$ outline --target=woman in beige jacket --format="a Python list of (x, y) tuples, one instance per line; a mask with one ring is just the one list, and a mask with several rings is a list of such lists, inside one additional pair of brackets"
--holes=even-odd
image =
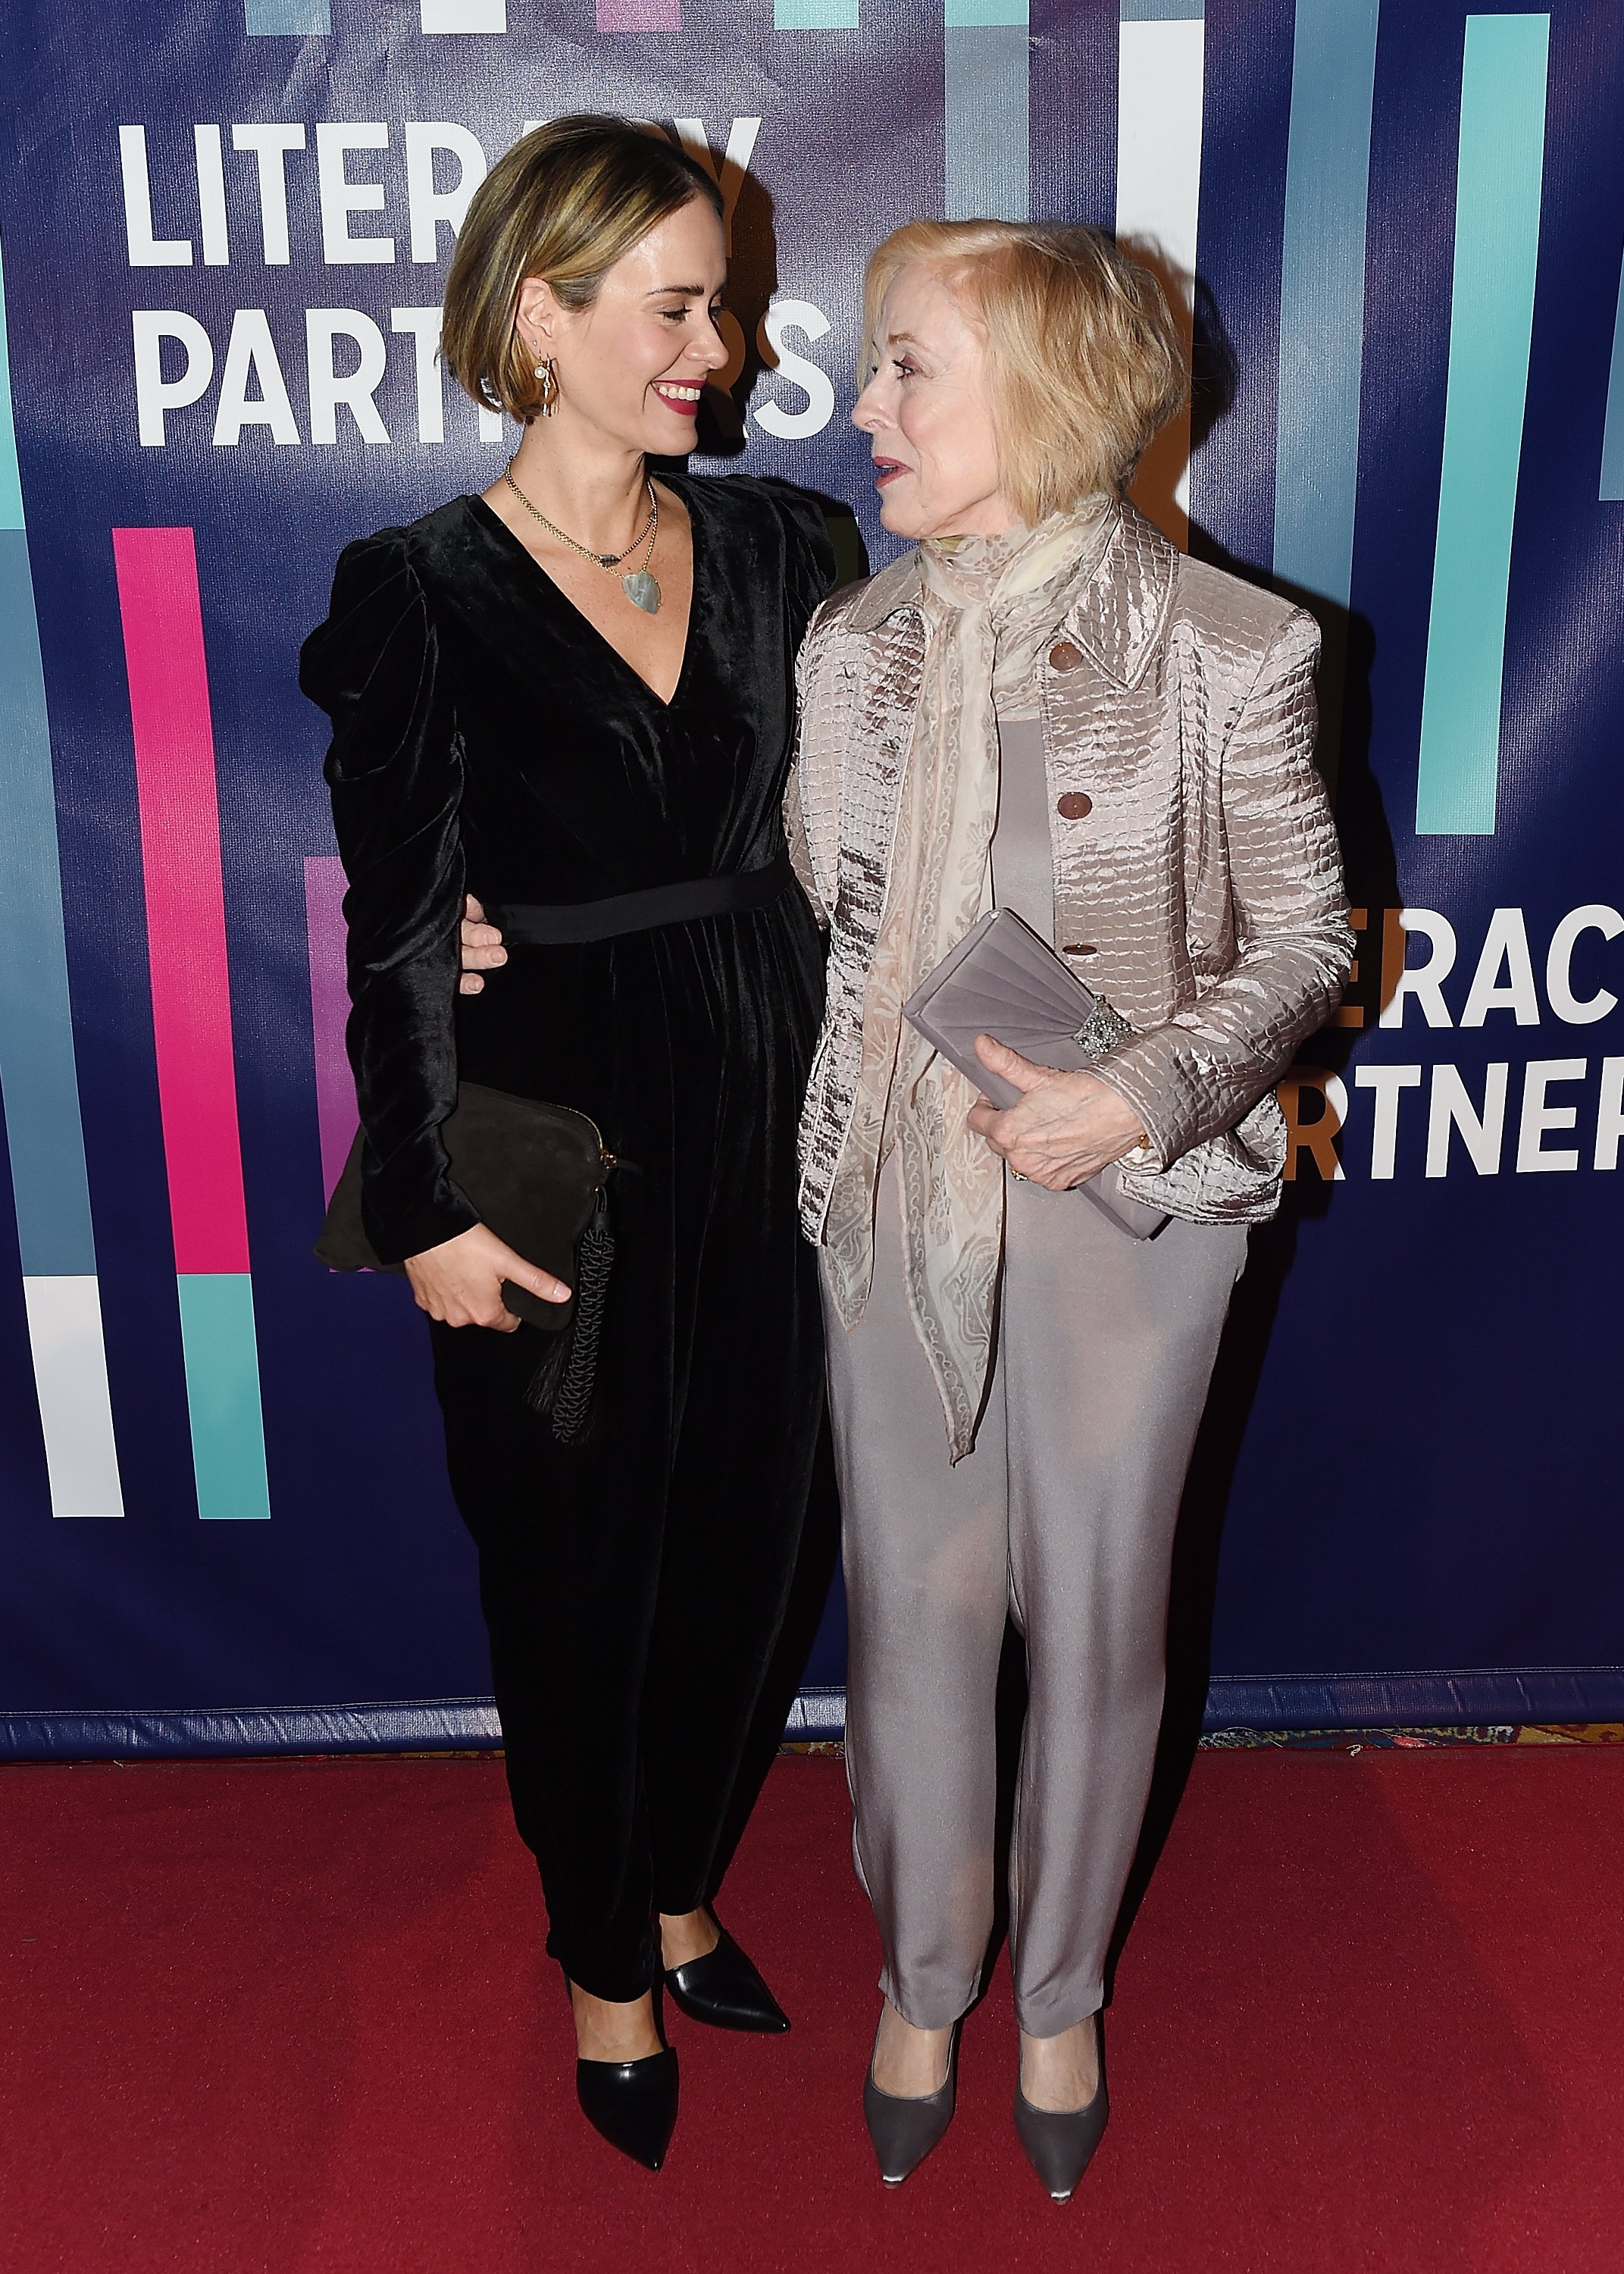
[[(801, 1130), (803, 1229), (820, 1246), (851, 1627), (847, 1744), (858, 1867), (881, 1931), (884, 1999), (865, 2098), (883, 2175), (898, 2182), (940, 2139), (952, 2114), (957, 2022), (976, 1996), (994, 1916), (995, 1684), (1007, 1615), (1025, 1637), (1030, 1688), (1011, 1863), (1011, 1945), (1021, 2049), (1016, 2127), (1049, 2193), (1068, 2198), (1104, 2126), (1098, 2029), (1104, 1956), (1144, 1811), (1162, 1698), (1168, 1575), (1177, 1507), (1248, 1228), (1277, 1208), (1285, 1133), (1272, 1087), (1336, 1002), (1351, 952), (1332, 817), (1312, 762), (1317, 629), (1304, 613), (1178, 553), (1122, 498), (1138, 457), (1185, 389), (1178, 335), (1153, 278), (1091, 230), (974, 222), (911, 224), (880, 246), (868, 277), (868, 379), (853, 417), (871, 439), (883, 523), (915, 548), (823, 604), (801, 650), (799, 763), (787, 813), (792, 849), (831, 935), (828, 1007)], [(901, 1018), (903, 1001), (991, 905), (1012, 906), (1120, 1015), (1117, 1041), (1086, 1073), (1049, 1071), (983, 1037), (982, 1059), (1025, 1095), (996, 1111)], [(1169, 1216), (1155, 1238), (1132, 1239), (1075, 1189), (1113, 1163), (1123, 1190)]]

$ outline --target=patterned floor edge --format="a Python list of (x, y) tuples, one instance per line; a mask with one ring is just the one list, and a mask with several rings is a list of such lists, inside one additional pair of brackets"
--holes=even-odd
[(1447, 1726), (1330, 1730), (1286, 1730), (1237, 1728), (1208, 1732), (1199, 1740), (1201, 1750), (1259, 1749), (1359, 1751), (1365, 1750), (1431, 1749), (1464, 1745), (1566, 1746), (1624, 1745), (1624, 1723), (1555, 1723), (1550, 1724)]
[[(1464, 1746), (1571, 1747), (1624, 1746), (1624, 1722), (1601, 1722), (1301, 1730), (1232, 1728), (1208, 1732), (1199, 1739), (1200, 1751), (1274, 1750), (1336, 1751), (1355, 1755), (1368, 1750), (1425, 1750)], [(338, 1766), (364, 1765), (381, 1758), (439, 1760), (471, 1759), (488, 1762), (503, 1758), (500, 1748), (432, 1748), (392, 1751), (184, 1757), (105, 1761), (3, 1762), (0, 1768), (61, 1767), (234, 1767), (322, 1762)], [(807, 1757), (844, 1758), (846, 1744), (839, 1739), (786, 1741), (779, 1752)]]
[[(1199, 1740), (1200, 1750), (1270, 1750), (1333, 1751), (1356, 1754), (1366, 1750), (1432, 1749), (1466, 1745), (1528, 1746), (1624, 1746), (1624, 1723), (1610, 1722), (1313, 1730), (1234, 1728), (1208, 1732)], [(839, 1740), (788, 1743), (780, 1750), (799, 1755), (840, 1758), (845, 1751)]]

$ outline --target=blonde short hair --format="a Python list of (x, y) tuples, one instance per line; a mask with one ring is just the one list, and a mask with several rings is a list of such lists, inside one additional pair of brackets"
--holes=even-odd
[(983, 342), (1004, 493), (1028, 526), (1097, 491), (1121, 494), (1148, 442), (1186, 398), (1190, 366), (1184, 340), (1159, 280), (1100, 231), (1086, 227), (974, 221), (915, 221), (893, 232), (874, 252), (866, 278), (864, 380), (877, 365), (879, 313), (888, 288), (903, 267), (921, 263), (940, 276)]
[(554, 120), (522, 137), (494, 166), (470, 201), (447, 280), (441, 340), (443, 365), (476, 402), (528, 425), (542, 409), (534, 358), (516, 331), (516, 297), (526, 277), (545, 277), (562, 306), (577, 310), (593, 302), (610, 267), (665, 219), (701, 196), (722, 212), (720, 190), (701, 165), (663, 135), (615, 117), (577, 115)]

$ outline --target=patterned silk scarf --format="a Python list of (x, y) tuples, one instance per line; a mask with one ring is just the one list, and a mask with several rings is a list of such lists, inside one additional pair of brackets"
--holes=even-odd
[(1116, 501), (1101, 495), (1041, 523), (995, 538), (928, 541), (920, 548), (927, 642), (919, 714), (900, 802), (884, 912), (864, 997), (862, 1073), (858, 1107), (838, 1169), (824, 1236), (835, 1307), (848, 1330), (861, 1318), (871, 1281), (878, 1171), (894, 1143), (900, 1170), (910, 1310), (942, 1397), (952, 1462), (971, 1450), (989, 1376), (1003, 1234), (1004, 1183), (1000, 1158), (966, 1126), (977, 1087), (937, 1055), (901, 1016), (901, 1005), (991, 903), (989, 846), (998, 811), (998, 712), (1027, 695), (1038, 660), (1104, 553), (1117, 523)]

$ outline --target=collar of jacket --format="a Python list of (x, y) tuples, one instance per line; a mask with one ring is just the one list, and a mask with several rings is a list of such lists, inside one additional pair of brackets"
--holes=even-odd
[[(1136, 685), (1162, 636), (1170, 608), (1179, 555), (1169, 541), (1132, 505), (1124, 501), (1107, 550), (1071, 610), (1057, 629), (1078, 644), (1103, 674), (1126, 689)], [(856, 632), (871, 632), (890, 618), (919, 608), (924, 587), (917, 546), (868, 580), (845, 616), (846, 626)]]

